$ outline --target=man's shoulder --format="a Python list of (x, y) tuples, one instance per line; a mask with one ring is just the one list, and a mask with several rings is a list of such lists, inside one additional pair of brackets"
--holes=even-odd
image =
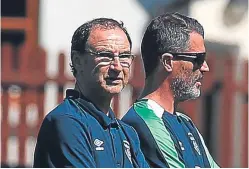
[(49, 121), (56, 121), (61, 119), (62, 118), (68, 117), (79, 120), (79, 121), (83, 121), (87, 119), (87, 114), (84, 110), (80, 110), (76, 103), (73, 100), (69, 99), (63, 99), (65, 100), (61, 103), (46, 115), (45, 119)]
[(127, 112), (122, 118), (121, 121), (125, 123), (132, 126), (141, 122), (139, 121), (142, 120), (140, 116), (139, 116), (137, 112), (134, 108), (134, 104), (133, 106), (131, 106), (129, 110)]
[[(81, 111), (71, 103), (69, 99), (66, 99), (56, 107), (50, 112), (47, 114), (42, 123), (40, 128), (39, 135), (39, 140), (41, 139), (45, 139), (52, 140), (50, 139), (55, 137), (53, 137), (53, 136), (58, 134), (63, 137), (64, 140), (67, 140), (67, 137), (71, 135), (80, 136), (82, 136), (77, 133), (88, 133), (89, 131), (89, 126), (91, 126), (91, 124), (89, 124), (93, 121), (91, 120), (85, 115), (88, 114)], [(51, 138), (48, 138), (48, 134), (51, 137)]]
[(124, 116), (121, 120), (123, 120), (121, 121), (125, 123), (124, 124), (128, 126), (129, 125), (131, 129), (135, 131), (135, 134), (138, 134), (138, 136), (143, 138), (143, 136), (147, 136), (149, 132), (149, 129), (146, 123), (142, 117), (138, 114), (137, 110), (134, 109), (134, 106), (132, 106)]
[(134, 113), (136, 113), (134, 109), (134, 106), (132, 105), (122, 118), (122, 122), (123, 120), (123, 119), (127, 118), (131, 116), (134, 116)]
[(191, 125), (193, 128), (194, 126), (194, 129), (199, 133), (197, 134), (201, 135), (199, 131), (197, 126), (196, 126), (191, 118), (187, 115), (183, 113), (177, 112), (176, 113), (178, 117), (179, 117), (187, 123), (184, 124), (189, 125)]
[(136, 133), (134, 128), (130, 125), (121, 120), (118, 120), (119, 123), (125, 131), (125, 132), (129, 134), (129, 133), (133, 133), (131, 134)]
[(128, 120), (137, 121), (137, 119), (138, 119), (142, 116), (146, 114), (148, 115), (148, 112), (152, 111), (149, 109), (148, 102), (147, 100), (137, 100), (137, 101), (133, 103), (133, 104), (127, 112), (122, 119), (124, 121)]
[(176, 112), (176, 115), (190, 122), (192, 122), (192, 119), (188, 116), (185, 114), (180, 112)]

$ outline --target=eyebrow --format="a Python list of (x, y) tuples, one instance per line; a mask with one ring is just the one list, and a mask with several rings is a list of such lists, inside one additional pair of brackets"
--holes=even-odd
[(101, 50), (94, 50), (97, 52), (108, 52), (112, 53), (113, 52), (107, 49), (103, 49)]
[(120, 53), (119, 52), (119, 56), (121, 54), (131, 54), (131, 52), (129, 51), (125, 51)]
[[(106, 49), (102, 50), (98, 50), (95, 52), (106, 52), (113, 53), (113, 51)], [(131, 52), (129, 51), (123, 51), (125, 52), (120, 52), (119, 55), (124, 54), (131, 54)]]

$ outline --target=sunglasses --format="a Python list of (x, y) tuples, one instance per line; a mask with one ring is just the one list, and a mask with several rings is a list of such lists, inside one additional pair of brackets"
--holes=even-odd
[(206, 52), (202, 52), (204, 53), (169, 53), (173, 55), (173, 60), (178, 60), (189, 61), (193, 63), (197, 63), (198, 65), (202, 65), (204, 62), (206, 58)]

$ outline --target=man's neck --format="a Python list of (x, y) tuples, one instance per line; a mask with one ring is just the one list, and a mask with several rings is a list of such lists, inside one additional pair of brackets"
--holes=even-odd
[(97, 92), (92, 93), (90, 92), (85, 92), (86, 90), (83, 91), (82, 88), (81, 90), (77, 84), (75, 87), (75, 90), (79, 91), (82, 94), (95, 105), (98, 109), (102, 111), (103, 113), (108, 114), (109, 111), (112, 98), (112, 96), (108, 95), (101, 94)]
[(102, 95), (102, 97), (97, 95), (93, 96), (94, 95), (86, 95), (87, 98), (99, 109), (103, 112), (103, 113), (108, 114), (110, 107), (111, 102), (111, 98), (107, 97), (103, 97)]
[[(175, 107), (174, 97), (169, 84), (166, 80), (160, 84), (156, 84), (155, 81), (154, 81), (150, 79), (146, 79), (145, 84), (145, 86), (141, 95), (139, 98), (141, 99), (144, 98), (150, 99), (156, 102), (157, 103), (166, 111), (173, 114), (174, 111), (176, 106)], [(153, 82), (155, 83), (150, 83)]]

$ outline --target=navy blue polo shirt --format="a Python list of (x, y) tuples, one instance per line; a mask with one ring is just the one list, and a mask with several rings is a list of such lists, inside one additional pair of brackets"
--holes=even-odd
[(34, 158), (34, 167), (77, 167), (81, 168), (86, 167), (116, 168), (149, 167), (140, 149), (140, 143), (137, 134), (133, 128), (115, 118), (114, 114), (110, 108), (108, 116), (101, 111), (91, 102), (74, 90), (67, 90), (67, 95), (66, 99), (46, 116), (43, 122), (38, 135)]

